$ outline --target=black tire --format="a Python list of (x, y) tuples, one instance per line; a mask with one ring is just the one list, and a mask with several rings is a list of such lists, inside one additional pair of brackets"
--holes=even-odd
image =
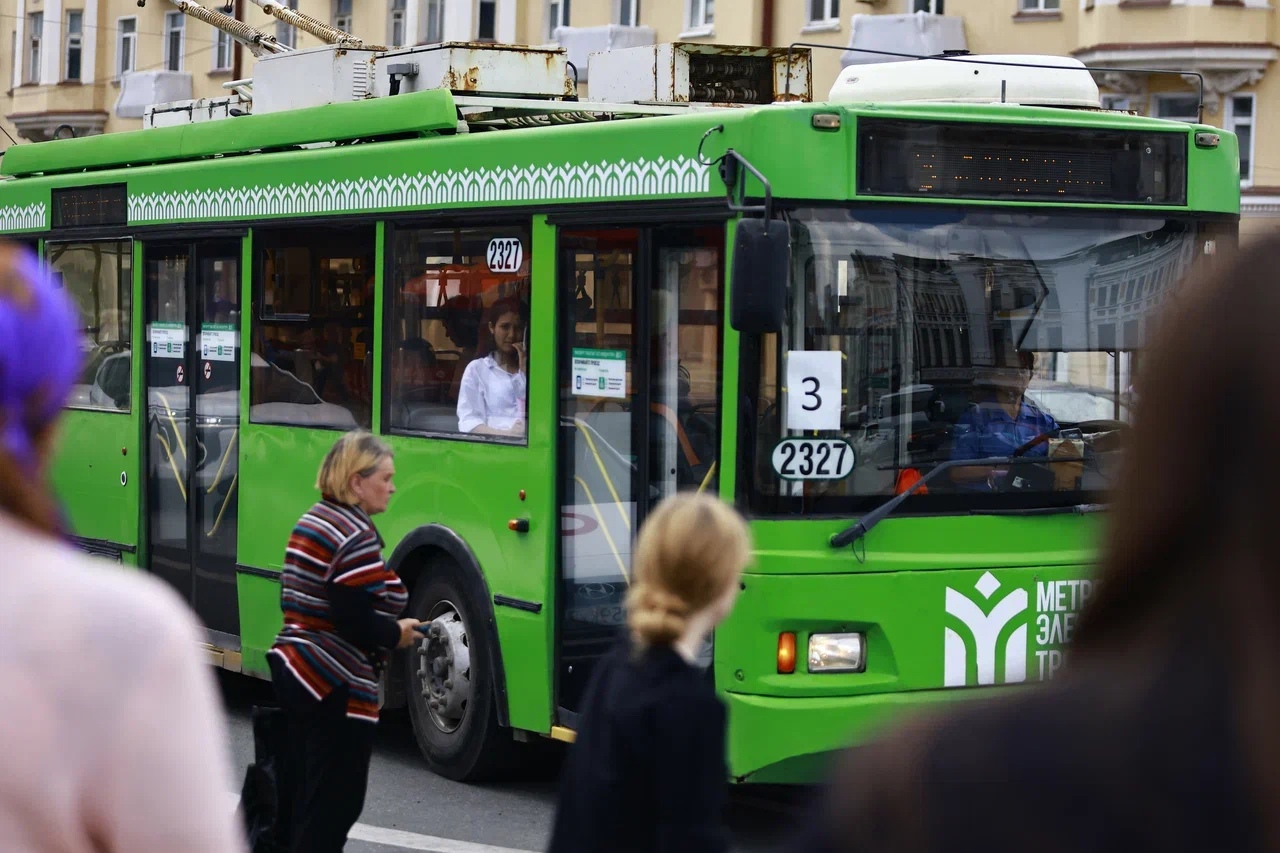
[[(499, 725), (493, 675), (489, 665), (489, 641), (481, 620), (481, 604), (469, 596), (462, 581), (462, 568), (447, 557), (434, 560), (414, 590), (405, 615), (427, 622), (452, 612), (458, 615), (469, 656), (469, 696), (459, 717), (456, 708), (431, 708), (429, 700), (432, 664), (442, 659), (438, 653), (444, 643), (427, 639), (406, 650), (403, 659), (408, 708), (415, 739), (431, 770), (441, 776), (463, 782), (493, 781), (506, 777), (515, 769), (518, 755), (511, 731)], [(440, 695), (442, 675), (437, 675), (435, 697)]]

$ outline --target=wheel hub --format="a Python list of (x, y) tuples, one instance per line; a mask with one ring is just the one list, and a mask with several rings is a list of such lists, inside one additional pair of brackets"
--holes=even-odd
[(456, 608), (448, 602), (443, 602), (435, 609), (439, 612), (430, 623), (425, 639), (417, 645), (419, 685), (433, 723), (444, 732), (454, 732), (461, 724), (469, 708), (472, 692), (469, 642), (466, 628)]

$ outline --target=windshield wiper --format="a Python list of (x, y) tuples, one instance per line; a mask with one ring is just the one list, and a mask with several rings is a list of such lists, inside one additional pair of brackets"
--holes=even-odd
[(892, 513), (910, 496), (942, 472), (958, 467), (981, 467), (1003, 465), (1032, 464), (1053, 464), (1061, 462), (1080, 462), (1080, 458), (1052, 458), (1019, 456), (991, 457), (980, 459), (955, 459), (946, 461), (939, 464), (905, 490), (869, 513), (852, 526), (831, 537), (830, 544), (832, 548), (842, 548), (852, 544), (867, 535), (879, 522)]

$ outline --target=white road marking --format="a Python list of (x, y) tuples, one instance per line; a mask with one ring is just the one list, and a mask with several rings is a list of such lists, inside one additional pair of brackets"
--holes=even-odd
[[(428, 853), (535, 853), (537, 852), (437, 837), (406, 831), (378, 827), (357, 823), (348, 835), (349, 839)], [(231, 809), (238, 809), (240, 798), (238, 794), (227, 793), (228, 803)]]

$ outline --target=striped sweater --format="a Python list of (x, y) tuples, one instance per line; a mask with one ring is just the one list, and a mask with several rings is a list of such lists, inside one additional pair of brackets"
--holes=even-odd
[(285, 623), (271, 651), (309, 694), (319, 701), (339, 686), (348, 688), (347, 718), (375, 723), (378, 718), (378, 691), (376, 665), (379, 669), (401, 638), (397, 620), (409, 599), (403, 582), (381, 559), (382, 539), (365, 511), (326, 498), (312, 507), (298, 522), (287, 545), (280, 598)]

